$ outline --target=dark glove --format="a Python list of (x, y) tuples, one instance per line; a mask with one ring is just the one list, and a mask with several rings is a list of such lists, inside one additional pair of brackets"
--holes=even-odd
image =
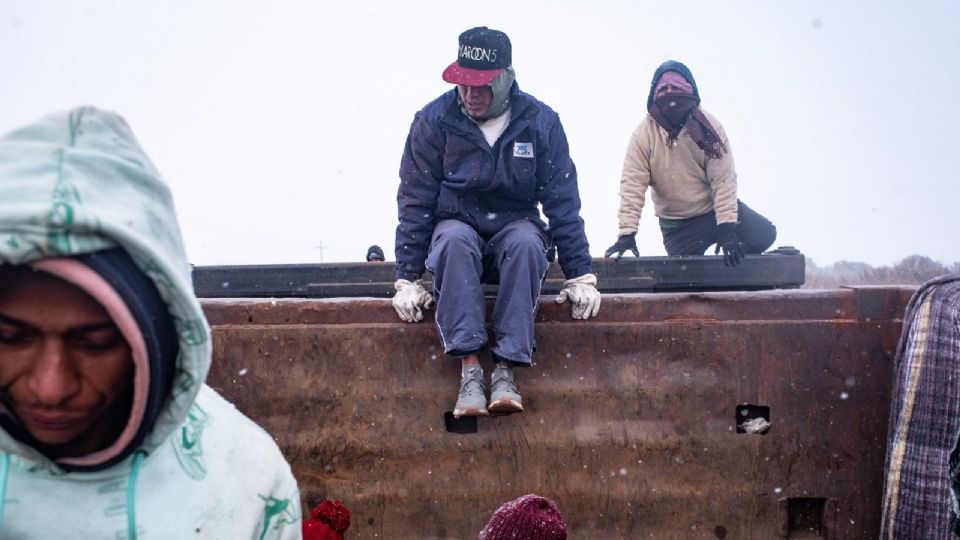
[(615, 253), (617, 254), (616, 259), (620, 259), (626, 251), (632, 251), (635, 257), (639, 257), (639, 253), (635, 239), (636, 233), (620, 236), (614, 245), (609, 248), (605, 251), (605, 257), (610, 257)]
[(735, 223), (723, 223), (718, 225), (717, 232), (718, 239), (714, 254), (718, 254), (722, 247), (724, 255), (724, 263), (728, 266), (736, 266), (744, 259), (745, 255), (744, 249), (737, 236)]

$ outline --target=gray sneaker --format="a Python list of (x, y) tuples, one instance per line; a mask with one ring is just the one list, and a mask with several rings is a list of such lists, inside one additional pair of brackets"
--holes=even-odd
[(462, 369), (462, 375), (458, 397), (453, 413), (454, 418), (458, 418), (462, 416), (485, 416), (489, 414), (486, 405), (485, 390), (482, 367), (478, 366), (473, 366)]
[(488, 407), (489, 412), (495, 414), (507, 414), (523, 412), (522, 399), (513, 378), (513, 370), (509, 367), (503, 367), (497, 366), (494, 370), (491, 379), (491, 398)]

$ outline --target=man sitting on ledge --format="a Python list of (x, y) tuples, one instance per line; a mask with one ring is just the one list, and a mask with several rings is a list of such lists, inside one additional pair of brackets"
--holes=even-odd
[[(595, 316), (601, 303), (584, 230), (576, 173), (558, 115), (546, 105), (518, 89), (511, 61), (511, 44), (505, 33), (479, 26), (460, 34), (458, 57), (443, 73), (444, 80), (457, 86), (430, 103), (415, 116), (402, 157), (398, 195), (399, 223), (396, 234), (397, 282), (393, 304), (400, 318), (412, 323), (423, 319), (422, 309), (430, 307), (436, 296), (436, 320), (445, 353), (461, 362), (462, 378), (453, 416), (522, 412), (522, 401), (513, 377), (513, 366), (530, 366), (534, 349), (534, 318), (548, 265), (547, 253), (551, 238), (555, 242), (566, 281), (557, 301), (571, 301), (573, 318), (586, 319)], [(492, 374), (490, 402), (486, 403), (483, 373), (477, 356), (488, 344), (485, 317), (484, 282), (499, 285), (493, 316), (494, 344), (491, 351), (496, 367)], [(433, 296), (425, 290), (419, 279), (428, 268), (433, 275)], [(538, 203), (549, 220), (549, 227), (541, 220)]]

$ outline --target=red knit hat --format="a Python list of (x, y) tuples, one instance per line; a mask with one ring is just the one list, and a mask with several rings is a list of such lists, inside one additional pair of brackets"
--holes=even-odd
[(303, 540), (344, 540), (343, 533), (349, 528), (351, 513), (339, 500), (333, 501), (325, 500), (311, 510), (311, 517), (304, 520), (302, 526), (302, 532)]
[(556, 505), (549, 499), (533, 494), (529, 494), (504, 504), (494, 513), (486, 527), (479, 534), (476, 540), (502, 540), (511, 539), (534, 540), (566, 540), (567, 536), (565, 523)]

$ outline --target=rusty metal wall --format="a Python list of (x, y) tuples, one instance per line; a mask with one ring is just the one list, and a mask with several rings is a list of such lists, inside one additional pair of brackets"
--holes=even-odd
[[(460, 366), (442, 355), (432, 319), (419, 324), (399, 323), (388, 300), (208, 300), (203, 303), (214, 331), (215, 357), (209, 383), (275, 436), (300, 481), (305, 507), (327, 497), (343, 500), (354, 513), (349, 539), (473, 539), (499, 504), (529, 492), (555, 499), (574, 538), (739, 539), (815, 538), (862, 539), (877, 537), (892, 364), (904, 309), (913, 289), (884, 287), (829, 290), (605, 295), (599, 318), (588, 322), (570, 320), (567, 309), (544, 299), (538, 312), (536, 366), (516, 374), (527, 407), (524, 414), (479, 420), (477, 434), (447, 433), (443, 416), (455, 402)], [(770, 431), (763, 435), (738, 433), (738, 405), (769, 406)]]

